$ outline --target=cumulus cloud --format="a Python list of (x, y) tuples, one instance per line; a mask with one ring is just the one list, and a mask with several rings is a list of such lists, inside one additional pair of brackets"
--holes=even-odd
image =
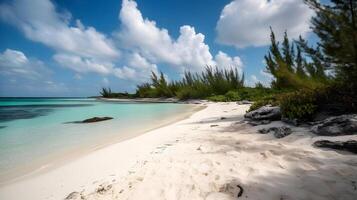
[(0, 3), (0, 19), (16, 27), (30, 40), (41, 43), (53, 49), (55, 53), (51, 58), (62, 66), (72, 70), (76, 73), (74, 79), (81, 79), (83, 73), (96, 73), (106, 76), (112, 75), (122, 79), (139, 82), (147, 80), (150, 77), (151, 71), (158, 72), (158, 65), (172, 66), (181, 73), (185, 70), (200, 72), (206, 65), (229, 67), (243, 67), (242, 63), (239, 57), (231, 57), (225, 53), (221, 52), (214, 56), (210, 53), (210, 48), (205, 42), (205, 36), (201, 33), (196, 32), (195, 28), (188, 25), (180, 26), (178, 38), (174, 38), (170, 35), (167, 29), (158, 27), (155, 21), (145, 18), (137, 7), (137, 3), (132, 0), (123, 0), (121, 9), (119, 13), (120, 28), (112, 35), (108, 36), (98, 31), (93, 27), (84, 25), (79, 19), (73, 19), (71, 13), (64, 11), (58, 11), (53, 3), (49, 0), (35, 0), (31, 1), (23, 0), (15, 0), (12, 2)]
[(19, 77), (29, 79), (38, 79), (50, 73), (50, 70), (45, 67), (42, 61), (40, 61), (36, 59), (29, 59), (23, 52), (15, 50), (10, 49), (6, 49), (3, 53), (0, 53), (0, 71), (2, 75), (5, 75)]
[(222, 11), (216, 27), (217, 35), (217, 41), (222, 44), (234, 46), (238, 48), (243, 48), (249, 46), (261, 46), (269, 44), (270, 38), (269, 39), (270, 26), (272, 27), (278, 38), (281, 38), (286, 29), (291, 38), (296, 38), (300, 35), (305, 36), (310, 31), (309, 26), (309, 21), (313, 14), (313, 11), (304, 4), (302, 0), (235, 0), (224, 7)]
[(215, 55), (215, 59), (217, 66), (218, 66), (230, 69), (231, 68), (238, 67), (238, 69), (240, 69), (239, 73), (242, 73), (241, 67), (242, 69), (243, 64), (240, 58), (240, 57), (237, 56), (232, 58), (225, 53), (221, 51), (220, 50), (216, 56)]
[(43, 62), (37, 59), (27, 57), (23, 52), (16, 50), (11, 49), (7, 49), (3, 52), (0, 52), (0, 96), (27, 96), (32, 95), (39, 94), (44, 91), (48, 92), (48, 94), (59, 92), (63, 92), (67, 91), (67, 87), (62, 83), (58, 83), (50, 79), (52, 74), (51, 70), (46, 67)]
[[(194, 27), (186, 25), (180, 27), (180, 34), (178, 38), (174, 39), (171, 37), (166, 29), (157, 27), (156, 22), (143, 17), (139, 9), (138, 11), (136, 2), (131, 0), (123, 0), (122, 7), (119, 16), (122, 25), (120, 30), (115, 35), (124, 46), (132, 51), (139, 52), (143, 57), (147, 58), (150, 62), (157, 63), (165, 63), (176, 67), (182, 71), (184, 70), (199, 71), (203, 69), (206, 65), (215, 65), (217, 64), (209, 50), (209, 46), (204, 42), (205, 36), (201, 33), (196, 33)], [(237, 57), (229, 59), (237, 60)], [(231, 62), (232, 65), (237, 63)]]
[[(66, 12), (61, 13), (57, 12), (51, 1), (47, 0), (33, 0), (29, 1), (25, 0), (15, 0), (14, 2), (6, 4), (6, 3), (0, 5), (0, 17), (2, 20), (15, 26), (24, 33), (27, 38), (33, 41), (39, 42), (52, 48), (59, 54), (54, 57), (56, 61), (74, 70), (76, 66), (66, 64), (73, 64), (69, 61), (74, 61), (82, 63), (89, 63), (87, 70), (84, 70), (85, 65), (79, 65), (79, 68), (74, 71), (86, 71), (103, 72), (103, 60), (110, 61), (117, 58), (119, 55), (119, 50), (114, 45), (112, 40), (92, 27), (86, 27), (78, 20), (76, 20), (76, 26), (70, 25), (71, 17), (70, 13)], [(99, 66), (99, 70), (95, 68)]]
[(97, 60), (93, 58), (88, 58), (75, 55), (71, 54), (58, 53), (53, 56), (54, 60), (58, 62), (60, 64), (75, 71), (80, 73), (93, 72), (106, 75), (112, 72), (114, 65), (113, 63), (109, 62), (101, 61), (103, 62), (97, 62)]
[(127, 57), (127, 61), (125, 62), (129, 65), (121, 68), (116, 68), (114, 71), (114, 75), (118, 77), (119, 78), (128, 80), (132, 81), (141, 82), (147, 81), (151, 74), (151, 72), (158, 73), (158, 68), (156, 64), (151, 63), (145, 58), (138, 53), (132, 53), (132, 54), (125, 56)]

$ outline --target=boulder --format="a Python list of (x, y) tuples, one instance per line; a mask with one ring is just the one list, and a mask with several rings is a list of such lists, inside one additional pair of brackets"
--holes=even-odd
[(291, 119), (283, 117), (282, 117), (281, 121), (282, 121), (288, 124), (296, 126), (299, 126), (300, 124), (298, 119)]
[(111, 117), (94, 117), (92, 118), (86, 119), (81, 122), (84, 123), (89, 123), (98, 122), (108, 120), (114, 119)]
[(253, 126), (263, 125), (268, 124), (272, 121), (268, 120), (261, 120), (259, 121), (248, 121), (248, 125), (249, 124)]
[(324, 148), (329, 148), (339, 150), (348, 151), (357, 154), (357, 141), (353, 140), (349, 140), (344, 142), (338, 141), (321, 140), (314, 142), (313, 146)]
[(318, 135), (329, 136), (350, 135), (357, 134), (357, 114), (351, 114), (347, 115), (342, 115), (338, 116), (330, 117), (324, 120), (314, 123), (314, 124), (311, 129), (312, 132)]
[(114, 119), (111, 117), (92, 117), (94, 118), (89, 118), (82, 121), (75, 121), (69, 122), (65, 122), (65, 124), (70, 123), (91, 123), (103, 121)]
[(273, 133), (276, 138), (282, 138), (286, 136), (291, 134), (292, 132), (292, 131), (289, 127), (283, 126), (281, 127), (271, 127), (266, 129), (266, 128), (258, 130), (258, 132), (262, 134), (266, 134), (270, 132), (274, 132)]
[(252, 102), (247, 100), (241, 100), (243, 101), (238, 101), (237, 104), (240, 105), (252, 104)]
[(280, 107), (267, 105), (259, 108), (260, 109), (254, 110), (245, 114), (244, 117), (247, 118), (254, 120), (280, 120), (281, 118), (281, 114)]

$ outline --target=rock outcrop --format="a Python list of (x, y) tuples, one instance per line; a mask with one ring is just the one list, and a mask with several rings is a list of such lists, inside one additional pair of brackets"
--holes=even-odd
[(266, 134), (270, 132), (274, 132), (273, 133), (276, 138), (282, 138), (286, 136), (291, 134), (292, 132), (292, 131), (289, 127), (283, 126), (281, 127), (274, 127), (266, 128), (258, 130), (258, 132), (262, 134)]
[(82, 121), (80, 121), (66, 122), (67, 123), (91, 123), (103, 121), (114, 119), (111, 117), (92, 117), (94, 118), (89, 118)]
[(349, 115), (343, 115), (332, 117), (330, 117), (324, 120), (314, 123), (314, 124), (311, 129), (312, 132), (318, 135), (328, 136), (332, 136), (347, 135), (357, 134), (357, 114), (351, 114)]
[(268, 124), (272, 121), (268, 120), (261, 120), (259, 121), (248, 121), (248, 125), (249, 124), (253, 126), (263, 125)]
[(253, 120), (280, 120), (281, 118), (281, 112), (280, 107), (267, 105), (268, 106), (264, 106), (256, 110), (254, 110), (245, 114), (244, 117)]
[(349, 140), (344, 142), (338, 141), (320, 140), (321, 141), (316, 141), (313, 145), (317, 147), (325, 148), (329, 148), (339, 150), (348, 151), (357, 154), (357, 141), (353, 140)]
[(247, 100), (243, 100), (241, 101), (237, 101), (237, 104), (240, 105), (252, 104), (253, 102)]
[(89, 123), (98, 122), (108, 120), (114, 119), (111, 117), (94, 117), (92, 118), (86, 119), (81, 122), (84, 123)]

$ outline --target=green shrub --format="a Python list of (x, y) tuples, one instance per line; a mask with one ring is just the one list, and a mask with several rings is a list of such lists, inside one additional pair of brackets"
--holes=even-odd
[(211, 94), (210, 89), (206, 86), (203, 84), (198, 84), (200, 85), (196, 85), (195, 88), (189, 87), (183, 87), (179, 89), (176, 93), (176, 97), (181, 100), (192, 99), (203, 99), (210, 95)]
[(317, 103), (317, 95), (316, 91), (307, 89), (303, 89), (297, 91), (284, 94), (280, 95), (279, 103), (281, 108), (282, 116), (289, 119), (298, 119), (304, 121), (311, 119), (313, 115), (316, 111), (318, 106)]
[(227, 101), (239, 101), (243, 99), (239, 96), (239, 95), (237, 91), (229, 91), (223, 96), (225, 96)]
[(203, 99), (213, 95), (224, 95), (232, 90), (236, 90), (239, 88), (244, 87), (244, 75), (240, 75), (237, 68), (227, 69), (221, 69), (217, 67), (213, 68), (214, 67), (207, 66), (201, 73), (197, 73), (185, 72), (183, 78), (177, 81), (173, 81), (169, 83), (162, 72), (158, 75), (152, 71), (151, 81), (137, 86), (136, 95), (142, 97), (170, 97), (175, 96), (181, 99)]
[(270, 105), (275, 106), (279, 105), (279, 103), (276, 97), (276, 95), (269, 95), (267, 96), (266, 96), (256, 101), (252, 104), (247, 112), (249, 112), (257, 109), (261, 107), (269, 104)]
[(208, 100), (216, 102), (225, 102), (229, 101), (226, 97), (225, 95), (216, 95), (214, 96), (208, 97), (207, 100)]

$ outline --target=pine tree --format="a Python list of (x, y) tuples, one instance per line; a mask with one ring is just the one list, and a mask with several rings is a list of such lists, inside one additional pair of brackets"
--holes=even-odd
[(290, 42), (287, 35), (287, 33), (285, 30), (284, 37), (282, 44), (282, 50), (284, 57), (284, 59), (283, 59), (287, 66), (287, 69), (292, 72), (293, 70), (293, 64), (294, 56), (293, 43), (290, 48)]
[(312, 27), (314, 32), (320, 39), (318, 45), (321, 49), (323, 56), (319, 63), (323, 64), (327, 63), (334, 68), (337, 78), (343, 82), (347, 86), (351, 87), (352, 91), (357, 90), (357, 14), (357, 0), (331, 0), (331, 4), (324, 5), (315, 0), (304, 0), (310, 7), (316, 11), (316, 15), (312, 20)]
[(302, 54), (301, 49), (298, 45), (297, 47), (297, 53), (295, 61), (296, 63), (296, 72), (297, 76), (301, 77), (302, 78), (306, 77), (306, 75), (304, 69), (304, 59), (302, 58)]

